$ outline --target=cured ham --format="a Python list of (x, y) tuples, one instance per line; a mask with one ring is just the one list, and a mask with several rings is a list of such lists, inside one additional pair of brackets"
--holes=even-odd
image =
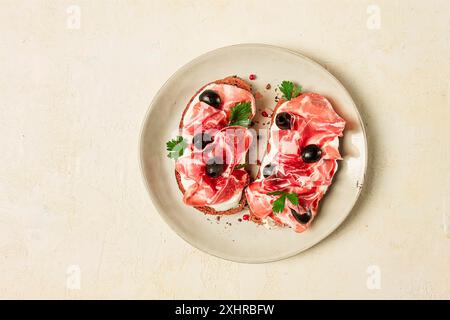
[[(212, 205), (224, 202), (231, 198), (237, 193), (241, 194), (244, 188), (248, 183), (249, 179), (248, 174), (244, 169), (237, 169), (236, 166), (243, 160), (252, 140), (252, 136), (248, 129), (241, 127), (227, 127), (214, 134), (214, 141), (201, 150), (196, 150), (194, 146), (190, 145), (191, 152), (187, 155), (178, 159), (176, 163), (176, 171), (186, 180), (190, 183), (185, 192), (183, 199), (186, 204), (194, 206), (199, 206)], [(210, 159), (217, 159), (225, 165), (225, 170), (219, 177), (213, 178), (204, 173), (206, 165)]]
[[(343, 134), (345, 122), (334, 110), (330, 102), (324, 97), (315, 93), (306, 93), (287, 101), (281, 100), (274, 111), (269, 136), (268, 146), (261, 165), (258, 178), (247, 187), (246, 194), (252, 220), (258, 223), (272, 221), (281, 226), (289, 226), (297, 232), (301, 232), (308, 228), (317, 213), (318, 205), (331, 183), (338, 166), (337, 162), (341, 157), (338, 149), (339, 139)], [(294, 204), (286, 199), (282, 212), (274, 213), (273, 208), (274, 203), (280, 196), (280, 192), (295, 193), (298, 197), (298, 204)], [(308, 149), (317, 149), (320, 159), (313, 161), (309, 161), (304, 152)], [(289, 121), (288, 125), (289, 129), (278, 127), (275, 120), (278, 115), (283, 115)], [(268, 165), (271, 169), (269, 174), (263, 175), (264, 170)]]
[(215, 92), (219, 95), (221, 102), (221, 108), (216, 108), (199, 100), (200, 93), (196, 96), (186, 110), (186, 111), (182, 120), (182, 131), (184, 136), (193, 136), (196, 132), (214, 129), (221, 129), (227, 126), (230, 116), (231, 109), (238, 103), (246, 101), (251, 103), (252, 113), (252, 117), (255, 115), (256, 109), (255, 99), (251, 92), (233, 85), (213, 83), (205, 87), (203, 90), (211, 90)]
[[(233, 213), (241, 210), (245, 203), (245, 198), (242, 194), (249, 181), (248, 173), (242, 168), (236, 166), (245, 161), (245, 156), (252, 141), (252, 135), (247, 128), (240, 126), (230, 126), (230, 118), (233, 108), (240, 103), (248, 103), (250, 107), (249, 119), (254, 116), (256, 111), (255, 100), (247, 85), (243, 80), (236, 78), (227, 78), (203, 87), (192, 99), (185, 110), (180, 125), (180, 132), (187, 145), (183, 155), (176, 160), (175, 167), (178, 182), (183, 194), (183, 201), (187, 204), (193, 206), (206, 213)], [(206, 145), (193, 143), (194, 137), (200, 134), (200, 136), (207, 134), (210, 139)], [(201, 98), (205, 91), (211, 97)], [(214, 101), (221, 102), (216, 106)], [(207, 166), (213, 160), (212, 166)], [(208, 175), (208, 170), (214, 170)]]

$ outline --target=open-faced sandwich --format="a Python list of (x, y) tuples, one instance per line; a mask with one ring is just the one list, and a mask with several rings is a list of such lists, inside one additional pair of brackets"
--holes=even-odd
[(339, 143), (339, 138), (343, 133), (345, 122), (334, 110), (330, 102), (324, 97), (316, 93), (301, 93), (301, 88), (285, 80), (280, 87), (283, 97), (278, 102), (273, 112), (269, 131), (269, 138), (265, 156), (262, 160), (257, 179), (249, 185), (245, 192), (250, 211), (250, 219), (258, 223), (282, 226), (290, 226), (297, 232), (302, 232), (310, 225), (317, 212), (319, 202), (327, 190), (337, 169), (337, 162), (341, 157), (338, 149)]
[(183, 202), (207, 214), (231, 214), (241, 211), (245, 205), (245, 197), (243, 191), (249, 182), (249, 175), (244, 169), (245, 157), (252, 141), (252, 136), (247, 128), (256, 112), (255, 99), (251, 92), (250, 86), (243, 80), (237, 77), (229, 77), (210, 83), (204, 86), (191, 98), (184, 111), (179, 125), (180, 135), (167, 143), (168, 156), (176, 160), (175, 165), (175, 174), (178, 185), (183, 195)]

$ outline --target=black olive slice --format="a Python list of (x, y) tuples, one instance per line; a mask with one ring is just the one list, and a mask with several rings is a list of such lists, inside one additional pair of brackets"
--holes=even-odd
[(291, 129), (291, 116), (289, 113), (285, 112), (282, 112), (276, 115), (275, 122), (278, 128), (282, 129), (287, 130)]
[(220, 108), (219, 107), (221, 103), (221, 99), (219, 95), (219, 94), (212, 90), (206, 90), (202, 92), (199, 97), (199, 100), (207, 104), (216, 108)]
[(205, 133), (197, 133), (193, 138), (193, 143), (196, 148), (200, 150), (204, 149), (206, 145), (207, 145), (212, 142), (212, 138), (209, 134)]
[(302, 214), (300, 214), (296, 211), (294, 209), (290, 208), (292, 214), (297, 221), (302, 224), (306, 224), (311, 220), (312, 216), (311, 211), (309, 210)]
[(276, 166), (271, 164), (267, 164), (263, 169), (262, 173), (264, 178), (266, 178), (270, 176), (276, 172)]
[(205, 170), (206, 174), (210, 177), (215, 178), (219, 177), (225, 170), (225, 165), (223, 159), (219, 158), (220, 157), (216, 157), (208, 160), (206, 164)]
[(305, 163), (312, 163), (316, 162), (320, 159), (322, 155), (322, 151), (320, 147), (314, 144), (310, 144), (312, 145), (308, 145), (302, 149), (301, 154), (302, 158)]

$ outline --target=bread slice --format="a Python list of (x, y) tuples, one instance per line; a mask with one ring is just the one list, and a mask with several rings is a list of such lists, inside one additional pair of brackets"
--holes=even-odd
[[(236, 76), (229, 76), (229, 77), (209, 83), (200, 88), (192, 97), (186, 106), (183, 112), (182, 117), (180, 121), (179, 128), (182, 129), (183, 127), (183, 120), (189, 106), (195, 97), (207, 86), (214, 83), (217, 84), (224, 84), (233, 85), (245, 90), (251, 92), (251, 86), (242, 79)], [(207, 206), (194, 206), (194, 208), (206, 214), (215, 215), (230, 215), (242, 211), (246, 204), (246, 199), (245, 194), (243, 189), (240, 201), (238, 206), (225, 211), (218, 211), (211, 207)], [(184, 196), (185, 190), (181, 182), (181, 176), (175, 169), (175, 175), (179, 189), (180, 189)], [(247, 184), (250, 182), (248, 178)]]

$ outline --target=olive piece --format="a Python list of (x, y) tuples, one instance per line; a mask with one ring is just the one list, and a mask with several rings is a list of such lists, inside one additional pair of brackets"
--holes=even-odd
[(210, 177), (215, 178), (219, 177), (225, 170), (225, 164), (223, 163), (223, 159), (218, 157), (214, 157), (216, 158), (212, 158), (207, 161), (205, 170), (207, 175)]
[(267, 164), (263, 169), (262, 173), (264, 177), (265, 178), (266, 178), (270, 176), (276, 172), (276, 166), (271, 164)]
[(293, 216), (299, 223), (303, 224), (307, 224), (310, 220), (312, 217), (311, 211), (309, 210), (302, 214), (300, 214), (294, 210), (295, 209), (290, 208)]
[(322, 155), (322, 151), (320, 147), (314, 144), (310, 144), (312, 145), (308, 145), (302, 149), (301, 154), (302, 158), (305, 163), (311, 163), (316, 162), (320, 159)]
[(209, 134), (205, 133), (197, 133), (193, 138), (193, 143), (196, 148), (200, 150), (204, 149), (206, 145), (212, 142), (212, 138)]
[(291, 129), (291, 116), (289, 113), (285, 112), (280, 112), (282, 113), (277, 114), (275, 121), (276, 125), (281, 129), (287, 130)]
[(219, 95), (219, 94), (212, 90), (206, 90), (202, 92), (199, 97), (199, 100), (215, 108), (217, 108), (219, 107), (221, 103), (221, 99)]

